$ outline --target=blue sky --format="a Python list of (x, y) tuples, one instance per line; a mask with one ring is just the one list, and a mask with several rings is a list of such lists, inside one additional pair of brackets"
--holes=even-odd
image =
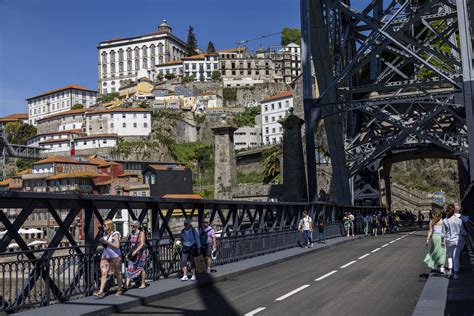
[[(236, 42), (280, 31), (284, 27), (299, 27), (299, 0), (107, 0), (0, 0), (0, 116), (27, 111), (25, 98), (73, 83), (97, 89), (97, 43), (111, 38), (135, 36), (155, 31), (163, 19), (167, 20), (176, 35), (186, 41), (188, 25), (194, 26), (199, 48), (206, 48), (209, 40), (213, 41), (217, 49), (234, 47)], [(279, 44), (280, 36), (276, 36), (249, 43), (249, 47), (255, 49), (261, 44), (265, 46)]]

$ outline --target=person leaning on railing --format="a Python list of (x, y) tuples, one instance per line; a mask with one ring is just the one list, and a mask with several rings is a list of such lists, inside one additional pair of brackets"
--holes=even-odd
[(121, 255), (120, 242), (121, 236), (119, 232), (115, 230), (115, 224), (109, 219), (104, 222), (104, 234), (99, 241), (104, 247), (100, 263), (101, 275), (101, 279), (100, 290), (93, 294), (99, 298), (103, 298), (108, 275), (109, 271), (115, 275), (117, 282), (118, 290), (115, 295), (119, 295), (123, 294), (123, 288), (121, 272)]

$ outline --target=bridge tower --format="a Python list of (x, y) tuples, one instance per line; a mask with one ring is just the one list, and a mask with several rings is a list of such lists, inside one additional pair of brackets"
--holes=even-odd
[[(389, 173), (391, 164), (411, 159), (430, 158), (456, 159), (465, 180), (470, 183), (474, 181), (474, 168), (469, 168), (469, 162), (474, 160), (474, 145), (469, 148), (468, 143), (474, 143), (473, 108), (474, 90), (473, 29), (474, 7), (473, 1), (457, 0), (375, 0), (369, 1), (331, 0), (301, 0), (303, 73), (304, 89), (311, 85), (305, 75), (311, 56), (315, 70), (321, 98), (313, 99), (305, 94), (305, 118), (308, 131), (319, 119), (324, 119), (337, 186), (340, 187), (338, 202), (347, 201), (347, 187), (351, 188), (350, 201), (356, 204), (379, 203), (379, 183), (385, 179), (385, 190), (390, 192)], [(307, 148), (311, 148), (311, 141), (307, 137)], [(308, 173), (313, 172), (308, 166)]]

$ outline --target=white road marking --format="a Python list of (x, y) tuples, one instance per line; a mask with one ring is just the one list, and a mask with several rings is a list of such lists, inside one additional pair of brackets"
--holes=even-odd
[(358, 259), (362, 259), (370, 255), (370, 253), (368, 253), (364, 255), (358, 258)]
[(382, 245), (381, 248), (387, 247), (389, 244), (389, 243)]
[(320, 281), (329, 276), (337, 272), (337, 270), (334, 270), (314, 280), (316, 281)]
[(275, 301), (279, 301), (283, 300), (296, 293), (301, 291), (310, 286), (309, 284), (306, 284), (286, 294), (275, 299)]
[(388, 243), (390, 244), (396, 242), (396, 240), (393, 240)]
[(340, 267), (341, 268), (345, 268), (357, 262), (358, 261), (353, 260), (355, 261), (352, 261)]
[(377, 248), (373, 250), (370, 252), (374, 253), (380, 250), (382, 248)]
[(258, 308), (257, 308), (245, 314), (244, 316), (252, 316), (266, 309), (265, 307), (260, 307)]
[(402, 238), (400, 237), (395, 240), (397, 241), (401, 239)]

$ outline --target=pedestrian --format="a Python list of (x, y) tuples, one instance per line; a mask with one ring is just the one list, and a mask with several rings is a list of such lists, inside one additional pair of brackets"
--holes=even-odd
[(345, 214), (343, 218), (343, 225), (345, 232), (348, 238), (349, 236), (350, 238), (350, 229), (351, 225), (349, 217), (349, 213), (347, 212), (345, 212)]
[(375, 214), (374, 213), (372, 220), (372, 234), (373, 236), (377, 236), (377, 235), (379, 224), (378, 216)]
[(445, 265), (449, 270), (448, 276), (456, 280), (459, 279), (459, 274), (458, 276), (460, 261), (459, 260), (460, 254), (464, 245), (464, 241), (463, 237), (465, 233), (463, 222), (460, 215), (460, 209), (455, 207), (454, 204), (449, 204), (446, 211), (447, 213), (447, 218), (443, 220), (442, 232), (444, 236), (444, 242), (442, 243), (443, 247), (445, 242), (446, 250), (446, 261)]
[(146, 288), (146, 282), (145, 284), (146, 276), (145, 267), (148, 254), (148, 250), (146, 247), (146, 239), (145, 232), (141, 229), (138, 221), (135, 220), (131, 222), (131, 232), (127, 239), (127, 262), (128, 260), (127, 269), (127, 273), (126, 288), (129, 288), (131, 281), (135, 279), (140, 276), (140, 289)]
[(93, 294), (99, 298), (104, 298), (104, 292), (107, 281), (108, 274), (111, 273), (115, 275), (117, 282), (118, 290), (115, 295), (119, 295), (123, 294), (123, 288), (121, 270), (121, 255), (120, 242), (121, 236), (119, 232), (115, 230), (115, 225), (112, 220), (109, 219), (104, 222), (104, 228), (103, 237), (101, 237), (99, 241), (104, 247), (100, 262), (101, 275), (100, 290)]
[(203, 221), (203, 226), (201, 229), (200, 233), (201, 251), (204, 255), (206, 261), (207, 267), (207, 273), (211, 273), (212, 255), (217, 249), (216, 239), (216, 235), (215, 231), (211, 225), (210, 227), (210, 220), (206, 217)]
[(399, 230), (400, 220), (400, 216), (396, 213), (395, 212), (394, 219), (394, 229), (397, 233)]
[(420, 229), (423, 228), (423, 224), (424, 216), (421, 212), (421, 210), (419, 210), (418, 213), (418, 224)]
[(313, 247), (312, 233), (313, 227), (313, 222), (307, 211), (303, 211), (303, 218), (300, 220), (299, 225), (299, 230), (304, 234), (305, 240), (305, 248), (308, 248)]
[(379, 225), (381, 229), (381, 234), (384, 235), (386, 234), (387, 225), (388, 225), (387, 221), (387, 217), (383, 212), (380, 217)]
[(355, 219), (354, 215), (350, 213), (349, 212), (349, 217), (348, 215), (350, 222), (351, 237), (352, 236), (356, 235), (355, 234), (355, 222), (354, 224)]
[(443, 246), (444, 242), (444, 237), (442, 233), (443, 222), (442, 217), (442, 210), (437, 210), (433, 213), (433, 217), (429, 224), (429, 228), (428, 235), (426, 241), (426, 246), (428, 246), (431, 239), (431, 245), (429, 253), (425, 256), (424, 262), (432, 269), (439, 269), (440, 273), (444, 273), (444, 265), (446, 258), (446, 248)]
[(363, 225), (364, 225), (363, 229), (365, 236), (368, 236), (369, 228), (369, 216), (370, 215), (366, 214), (365, 215), (363, 218)]
[(319, 242), (322, 243), (326, 243), (325, 233), (324, 232), (326, 224), (325, 221), (325, 217), (322, 213), (318, 218), (318, 224)]
[(200, 250), (201, 246), (200, 239), (196, 230), (192, 227), (190, 218), (184, 221), (184, 227), (181, 232), (180, 237), (181, 242), (182, 246), (181, 255), (180, 265), (182, 270), (183, 276), (180, 281), (188, 281), (188, 266), (187, 268), (188, 262), (190, 262), (192, 274), (191, 280), (193, 281), (196, 280), (195, 273), (195, 265), (194, 258), (200, 254)]

